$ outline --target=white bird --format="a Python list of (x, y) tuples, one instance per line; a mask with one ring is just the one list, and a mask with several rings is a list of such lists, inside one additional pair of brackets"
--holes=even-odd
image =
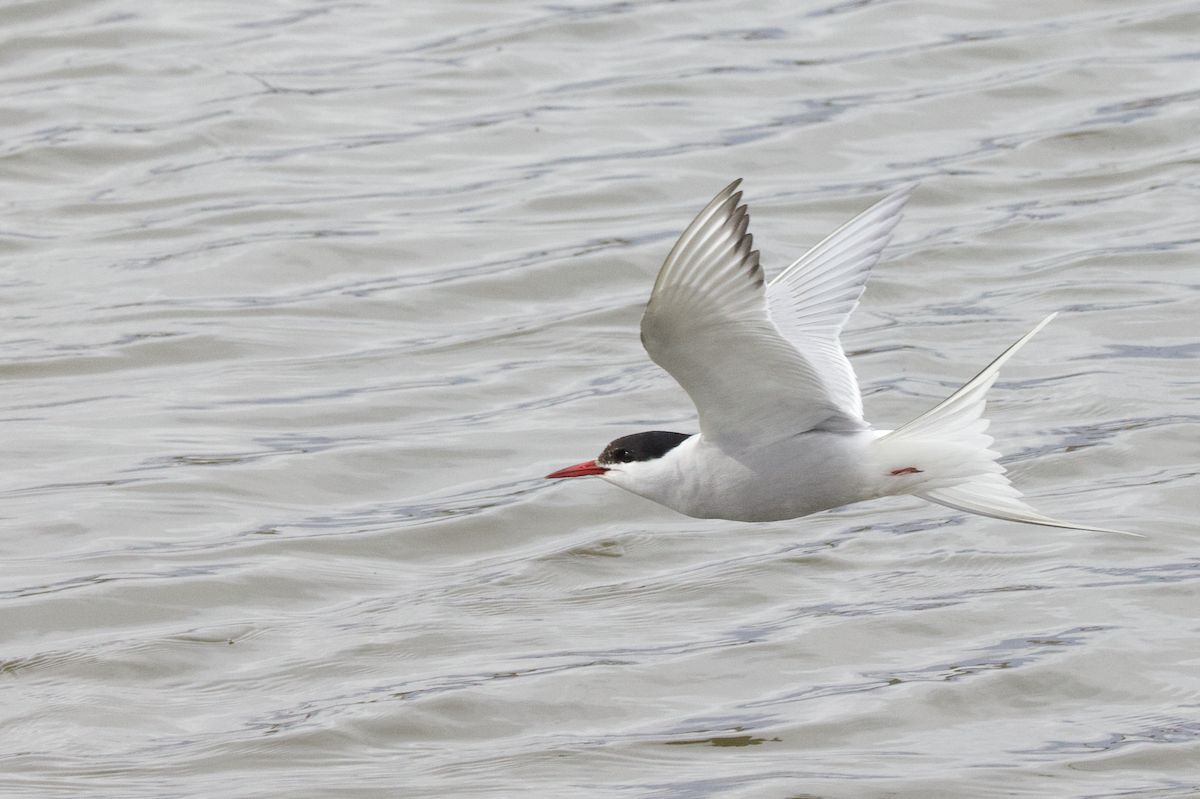
[(1051, 519), (1030, 508), (1004, 476), (983, 417), (986, 394), (1006, 361), (1055, 316), (1047, 317), (947, 400), (895, 431), (875, 430), (864, 419), (858, 382), (838, 336), (858, 302), (870, 271), (890, 237), (912, 187), (890, 195), (835, 231), (767, 284), (749, 233), (747, 208), (740, 205), (739, 179), (719, 193), (685, 230), (662, 266), (641, 322), (641, 338), (650, 357), (676, 379), (697, 406), (699, 435), (660, 431), (642, 432), (616, 439), (595, 459), (551, 473), (548, 479), (592, 475), (689, 516), (753, 522), (784, 520), (883, 496), (910, 494), (955, 509), (1010, 521), (1098, 532), (1124, 532)]

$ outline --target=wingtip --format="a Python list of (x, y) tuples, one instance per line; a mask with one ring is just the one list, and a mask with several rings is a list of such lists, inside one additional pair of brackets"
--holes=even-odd
[(894, 213), (899, 219), (899, 210), (907, 203), (918, 186), (919, 182), (914, 181), (902, 185), (886, 195), (867, 210), (867, 212), (875, 210), (887, 209), (890, 213)]
[(1048, 315), (1036, 325), (1001, 356), (1003, 358), (1014, 352), (1031, 339), (1052, 321), (1058, 315), (1057, 311)]

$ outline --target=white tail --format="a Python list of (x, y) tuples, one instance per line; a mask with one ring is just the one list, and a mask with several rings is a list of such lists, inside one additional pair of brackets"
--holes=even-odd
[(1001, 456), (990, 448), (994, 440), (985, 433), (989, 423), (983, 416), (986, 392), (994, 383), (1003, 364), (1058, 314), (1051, 314), (997, 358), (975, 377), (946, 400), (902, 427), (883, 436), (874, 442), (883, 464), (922, 463), (937, 467), (919, 470), (912, 467), (891, 471), (891, 475), (904, 477), (895, 485), (899, 490), (951, 508), (999, 519), (1055, 527), (1145, 537), (1135, 533), (1060, 521), (1042, 515), (1021, 500), (1021, 495), (1003, 475), (1005, 468), (995, 461)]

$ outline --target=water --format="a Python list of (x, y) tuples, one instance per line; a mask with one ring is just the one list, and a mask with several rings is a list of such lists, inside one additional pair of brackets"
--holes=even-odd
[[(2, 399), (0, 586), (0, 787), (5, 797), (988, 797), (1173, 797), (1200, 793), (1200, 542), (1197, 470), (1200, 3), (1133, 0), (986, 3), (681, 0), (568, 5), (428, 1), (192, 3), (45, 0), (0, 8)], [(872, 421), (891, 427), (923, 412), (1051, 310), (1064, 313), (1004, 370), (988, 413), (1015, 480), (1046, 514), (1147, 532), (1146, 541), (1005, 524), (897, 498), (774, 525), (688, 520), (595, 480), (552, 483), (540, 475), (595, 455), (610, 438), (645, 428), (695, 429), (688, 399), (640, 350), (636, 324), (658, 266), (674, 238), (717, 189), (743, 176), (757, 241), (772, 272), (890, 188), (921, 183), (846, 335)]]

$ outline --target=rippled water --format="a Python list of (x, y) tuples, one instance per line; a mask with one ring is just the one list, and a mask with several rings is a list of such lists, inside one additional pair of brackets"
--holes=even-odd
[[(792, 797), (1181, 796), (1200, 792), (1199, 243), (1200, 3), (1129, 0), (1014, 2), (640, 0), (586, 5), (459, 1), (193, 3), (39, 0), (0, 7), (0, 121), (3, 462), (0, 553), (0, 790), (9, 797)], [(1144, 540), (1042, 529), (965, 516), (908, 498), (873, 502), (782, 524), (692, 521), (598, 481), (543, 481), (547, 471), (594, 456), (610, 438), (649, 427), (695, 430), (688, 399), (641, 351), (636, 325), (659, 263), (690, 217), (725, 183), (741, 175), (769, 272), (890, 189), (921, 183), (844, 339), (863, 383), (868, 419), (894, 427), (940, 400), (1049, 311), (1065, 312), (1006, 368), (988, 411), (1016, 481), (1046, 514), (1146, 532)]]

